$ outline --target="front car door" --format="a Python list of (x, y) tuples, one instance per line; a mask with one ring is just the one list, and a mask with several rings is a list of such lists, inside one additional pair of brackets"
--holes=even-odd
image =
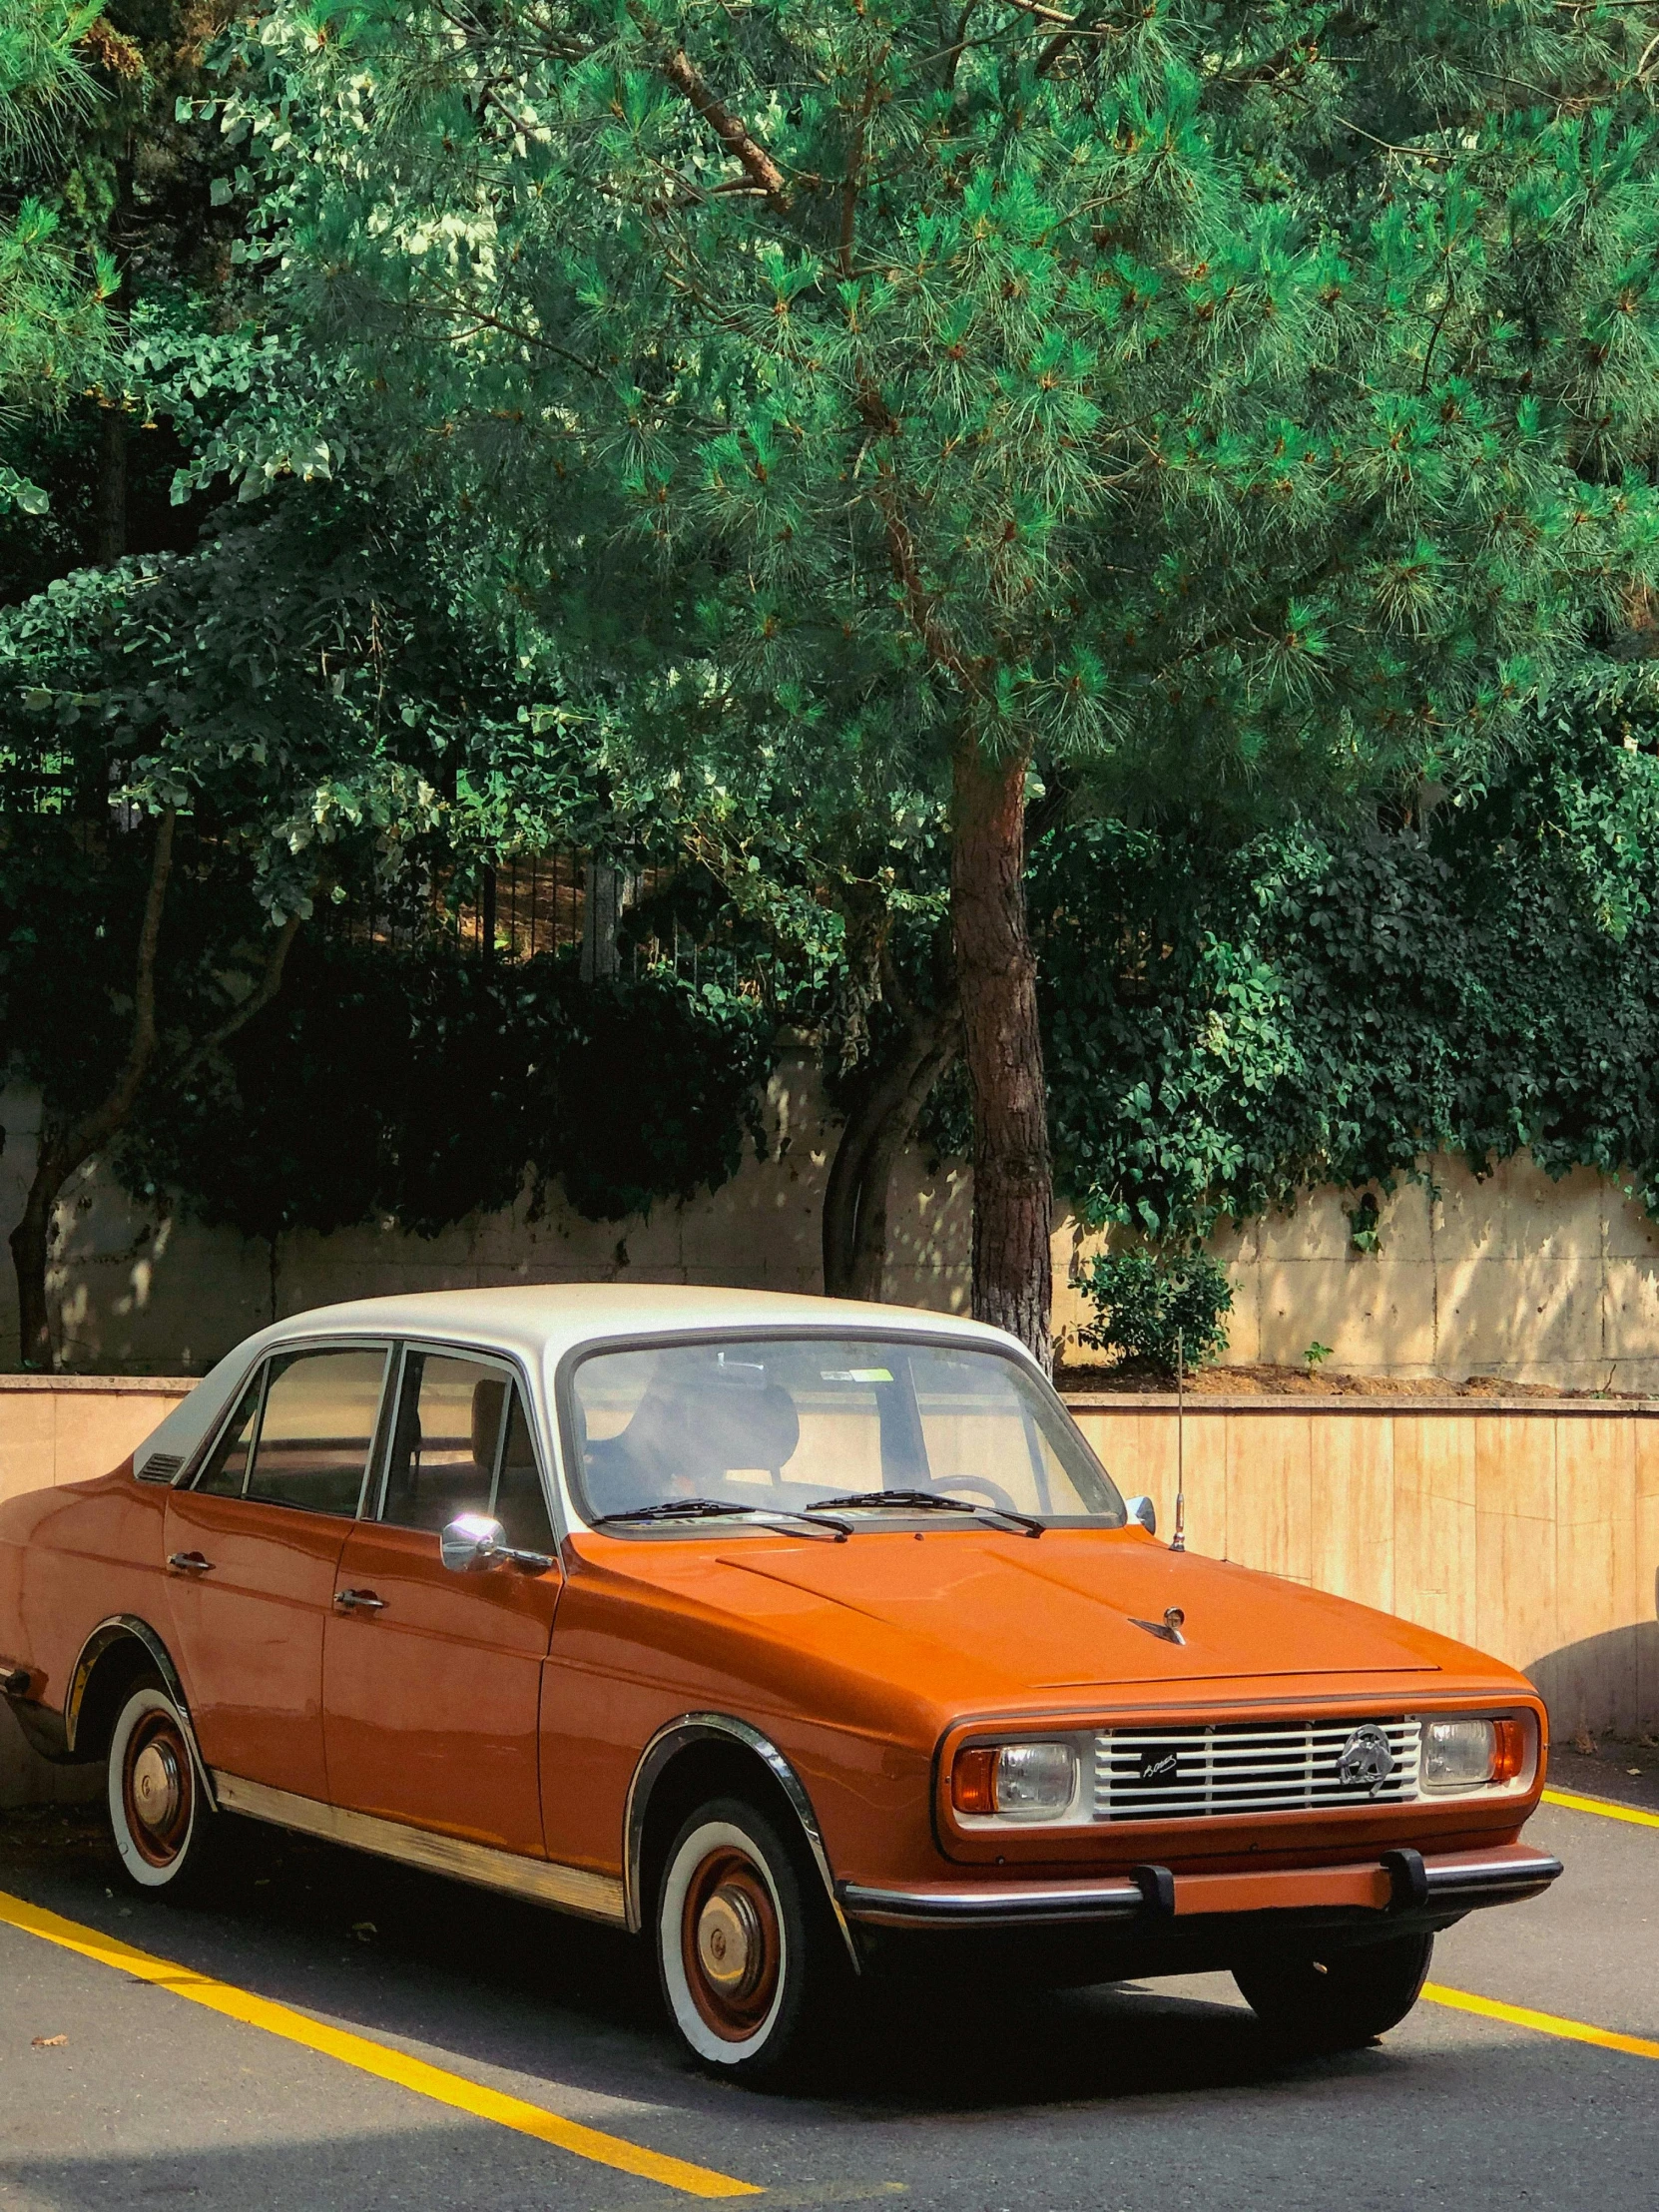
[(337, 1561), (357, 1512), (380, 1413), (389, 1348), (360, 1345), (278, 1351), (259, 1367), (190, 1487), (168, 1495), (165, 1538), (175, 1646), (204, 1758), (213, 1769), (300, 1796), (327, 1799), (321, 1710), (323, 1627), (331, 1611)]
[[(523, 1855), (543, 1856), (537, 1738), (541, 1683), (561, 1581), (545, 1489), (522, 1384), (509, 1364), (475, 1353), (410, 1346), (401, 1355), (396, 1406), (374, 1493), (339, 1555), (336, 1598), (325, 1632), (324, 1695), (327, 1765), (336, 1805)], [(462, 1574), (440, 1563), (440, 1530), (468, 1512), (501, 1520), (509, 1545), (550, 1558), (542, 1573), (507, 1564)]]

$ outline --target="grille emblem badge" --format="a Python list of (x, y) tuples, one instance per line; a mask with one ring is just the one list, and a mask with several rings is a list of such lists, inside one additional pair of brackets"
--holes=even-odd
[(1366, 1789), (1374, 1797), (1387, 1782), (1395, 1769), (1394, 1755), (1382, 1730), (1374, 1723), (1364, 1723), (1353, 1730), (1338, 1756), (1337, 1773), (1339, 1784), (1345, 1787)]

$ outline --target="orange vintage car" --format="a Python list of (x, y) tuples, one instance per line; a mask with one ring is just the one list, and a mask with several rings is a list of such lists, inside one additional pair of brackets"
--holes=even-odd
[(1418, 1626), (1159, 1542), (1148, 1500), (1125, 1502), (1030, 1357), (993, 1329), (886, 1307), (722, 1291), (572, 1286), (375, 1299), (296, 1316), (251, 1337), (116, 1471), (0, 1507), (0, 1680), (31, 1740), (52, 1758), (107, 1762), (109, 1819), (126, 1876), (149, 1892), (193, 1882), (239, 1814), (327, 1838), (631, 1930), (653, 1946), (670, 2019), (693, 2054), (732, 2077), (776, 2077), (865, 1975), (918, 1954), (1076, 1982), (1226, 1967), (1275, 2031), (1307, 2047), (1354, 2045), (1396, 2023), (1416, 1998), (1436, 1933), (1471, 1910), (1542, 1893), (1560, 1864), (1519, 1841), (1545, 1777), (1546, 1712), (1522, 1675)]

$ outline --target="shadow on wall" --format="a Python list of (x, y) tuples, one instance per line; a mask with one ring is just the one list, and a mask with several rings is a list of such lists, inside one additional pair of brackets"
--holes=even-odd
[(1659, 1622), (1658, 1618), (1607, 1631), (1566, 1646), (1526, 1665), (1524, 1671), (1543, 1696), (1549, 1711), (1552, 1741), (1564, 1744), (1582, 1732), (1628, 1737), (1659, 1731)]

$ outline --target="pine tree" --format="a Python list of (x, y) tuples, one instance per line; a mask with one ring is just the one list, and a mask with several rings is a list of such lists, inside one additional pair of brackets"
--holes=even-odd
[[(848, 757), (949, 786), (953, 946), (974, 1118), (974, 1310), (1047, 1356), (1051, 1175), (1024, 870), (1026, 802), (1038, 787), (1137, 794), (1277, 788), (1315, 803), (1389, 777), (1447, 776), (1496, 745), (1515, 713), (1605, 650), (1655, 576), (1659, 198), (1650, 89), (1659, 24), (1652, 6), (1513, 0), (1397, 0), (1386, 9), (1274, 1), (767, 0), (741, 9), (584, 0), (481, 0), (469, 9), (376, 0), (348, 21), (280, 4), (244, 39), (225, 120), (265, 164), (268, 268), (370, 413), (331, 397), (317, 432), (440, 484), (493, 576), (577, 659), (627, 685), (645, 734), (685, 761), (717, 730), (826, 779)], [(258, 481), (259, 426), (224, 447)]]

